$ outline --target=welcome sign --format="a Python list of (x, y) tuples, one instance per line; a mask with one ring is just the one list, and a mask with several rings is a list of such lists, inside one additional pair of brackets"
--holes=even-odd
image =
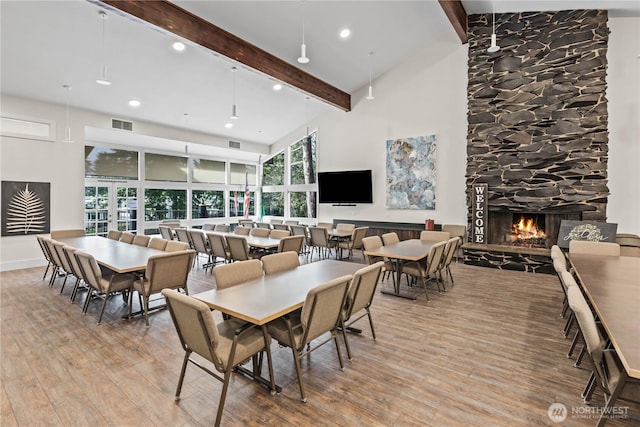
[(486, 218), (488, 207), (488, 199), (487, 195), (488, 189), (488, 185), (486, 184), (474, 184), (472, 187), (472, 231), (473, 243), (482, 244), (486, 244), (486, 238), (488, 230)]

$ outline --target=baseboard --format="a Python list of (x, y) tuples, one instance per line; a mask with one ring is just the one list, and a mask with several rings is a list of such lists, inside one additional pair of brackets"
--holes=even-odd
[(24, 260), (4, 262), (0, 263), (0, 272), (22, 269), (44, 266), (48, 263), (42, 258), (35, 258), (37, 259)]

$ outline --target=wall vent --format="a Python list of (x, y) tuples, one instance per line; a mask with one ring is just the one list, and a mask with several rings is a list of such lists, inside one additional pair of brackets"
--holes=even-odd
[(240, 142), (234, 141), (229, 141), (229, 147), (231, 148), (240, 149), (241, 147)]
[(112, 119), (112, 128), (116, 129), (120, 129), (130, 131), (132, 131), (133, 127), (133, 123), (132, 122), (124, 121), (125, 120)]

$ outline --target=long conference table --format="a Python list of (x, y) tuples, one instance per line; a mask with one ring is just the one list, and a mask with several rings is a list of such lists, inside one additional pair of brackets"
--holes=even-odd
[(369, 256), (383, 257), (394, 261), (395, 265), (396, 279), (393, 292), (382, 290), (381, 293), (409, 299), (415, 300), (417, 296), (410, 294), (404, 294), (400, 292), (400, 282), (403, 265), (407, 262), (415, 262), (427, 258), (433, 245), (439, 242), (414, 239), (405, 240), (395, 244), (382, 246), (373, 250), (365, 250), (364, 253)]
[[(580, 285), (589, 299), (593, 308), (597, 314), (624, 368), (624, 373), (631, 378), (640, 379), (640, 258), (634, 257), (596, 255), (585, 254), (569, 253), (569, 260), (579, 280)], [(618, 384), (618, 388), (623, 388), (626, 378), (624, 374)], [(599, 426), (604, 419), (600, 418)], [(610, 401), (610, 406), (616, 403)]]

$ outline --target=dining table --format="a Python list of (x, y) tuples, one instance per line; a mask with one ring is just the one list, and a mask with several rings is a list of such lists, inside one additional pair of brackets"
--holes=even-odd
[(394, 284), (394, 290), (390, 291), (383, 289), (380, 291), (384, 294), (415, 300), (416, 296), (413, 294), (400, 293), (400, 281), (402, 273), (402, 268), (405, 263), (410, 262), (417, 262), (427, 258), (432, 246), (439, 242), (416, 239), (409, 239), (394, 244), (382, 246), (372, 250), (365, 250), (364, 254), (369, 256), (386, 258), (393, 261), (395, 265), (396, 280)]
[(280, 239), (273, 238), (269, 237), (263, 237), (250, 235), (242, 235), (231, 232), (209, 232), (206, 234), (219, 234), (225, 236), (240, 236), (244, 237), (247, 241), (248, 246), (252, 248), (257, 249), (268, 251), (272, 251), (277, 249), (280, 243)]

